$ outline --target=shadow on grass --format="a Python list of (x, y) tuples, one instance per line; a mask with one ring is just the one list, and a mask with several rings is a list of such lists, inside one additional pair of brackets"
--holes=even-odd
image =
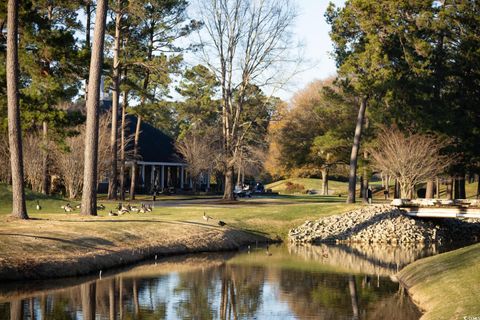
[(108, 245), (110, 246), (114, 244), (107, 240), (102, 238), (90, 237), (78, 238), (74, 240), (69, 240), (56, 237), (49, 237), (45, 236), (35, 235), (16, 233), (0, 233), (0, 236), (15, 236), (35, 239), (39, 239), (55, 241), (72, 245), (92, 249), (103, 250), (113, 252), (113, 251), (104, 247), (100, 247), (97, 245)]

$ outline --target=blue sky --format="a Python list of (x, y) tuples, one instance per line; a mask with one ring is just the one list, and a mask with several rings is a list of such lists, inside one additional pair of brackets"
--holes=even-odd
[[(299, 10), (299, 14), (295, 28), (295, 32), (298, 40), (302, 41), (305, 46), (305, 58), (309, 61), (307, 70), (298, 75), (289, 86), (288, 90), (282, 92), (281, 97), (286, 100), (290, 98), (294, 92), (304, 87), (310, 82), (316, 79), (323, 79), (335, 74), (336, 67), (333, 59), (328, 55), (332, 50), (332, 44), (328, 35), (329, 27), (326, 22), (324, 16), (325, 11), (330, 1), (328, 0), (296, 0)], [(344, 5), (344, 0), (331, 0), (338, 6)]]

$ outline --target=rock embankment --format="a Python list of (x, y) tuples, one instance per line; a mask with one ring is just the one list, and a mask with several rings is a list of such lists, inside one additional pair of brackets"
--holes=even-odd
[(470, 242), (480, 240), (480, 221), (472, 221), (453, 219), (421, 219), (409, 217), (403, 214), (401, 210), (393, 206), (385, 205), (375, 205), (366, 207), (339, 215), (331, 216), (314, 221), (307, 221), (302, 225), (289, 231), (289, 240), (293, 243), (375, 243), (401, 244), (422, 243), (447, 243), (453, 241), (461, 241)]

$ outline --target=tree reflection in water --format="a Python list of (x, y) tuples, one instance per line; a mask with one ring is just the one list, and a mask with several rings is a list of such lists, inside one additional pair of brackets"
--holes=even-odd
[[(385, 277), (362, 275), (355, 271), (338, 273), (331, 267), (334, 254), (324, 261), (305, 259), (305, 251), (283, 248), (271, 248), (272, 256), (265, 256), (264, 250), (232, 257), (210, 258), (206, 256), (187, 258), (185, 263), (145, 264), (122, 273), (101, 279), (73, 279), (78, 285), (64, 288), (61, 281), (40, 284), (43, 290), (26, 283), (9, 290), (0, 288), (0, 319), (76, 319), (109, 319), (113, 320), (146, 319), (234, 319), (262, 319), (275, 317), (285, 319), (414, 319), (419, 317), (418, 311), (398, 285)], [(346, 252), (339, 251), (338, 258)]]

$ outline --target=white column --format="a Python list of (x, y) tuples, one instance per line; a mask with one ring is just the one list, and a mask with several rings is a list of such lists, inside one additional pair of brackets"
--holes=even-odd
[(163, 164), (161, 167), (161, 186), (162, 190), (164, 189), (165, 185), (164, 179), (165, 175), (165, 171), (164, 173), (165, 166)]
[(180, 188), (183, 189), (184, 183), (184, 167), (182, 166), (180, 166)]
[(155, 171), (155, 167), (156, 166), (152, 165), (151, 176), (151, 188), (152, 190), (154, 185)]

